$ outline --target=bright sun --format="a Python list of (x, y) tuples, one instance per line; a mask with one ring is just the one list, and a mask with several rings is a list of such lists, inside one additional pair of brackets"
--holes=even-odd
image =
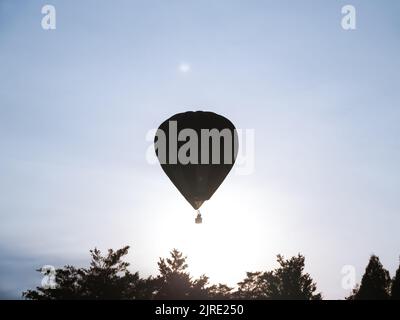
[(190, 64), (186, 63), (182, 63), (178, 66), (180, 67), (178, 68), (181, 73), (187, 73), (191, 71), (191, 68)]
[[(157, 231), (162, 240), (156, 245), (164, 257), (173, 248), (177, 248), (188, 256), (189, 272), (194, 276), (205, 274), (210, 277), (211, 282), (222, 282), (233, 285), (245, 276), (245, 271), (254, 271), (255, 267), (265, 267), (267, 263), (273, 263), (275, 254), (274, 246), (276, 241), (279, 237), (277, 233), (279, 221), (275, 221), (272, 212), (274, 208), (270, 206), (269, 210), (257, 203), (255, 199), (262, 199), (251, 191), (235, 190), (231, 188), (222, 188), (218, 190), (211, 200), (206, 202), (200, 210), (203, 218), (203, 223), (199, 225), (195, 224), (196, 211), (182, 201), (183, 206), (176, 208), (177, 201), (165, 201), (164, 206), (165, 210), (173, 214), (160, 216), (159, 226)], [(260, 223), (260, 214), (271, 216), (268, 225)], [(259, 255), (261, 249), (264, 253)]]

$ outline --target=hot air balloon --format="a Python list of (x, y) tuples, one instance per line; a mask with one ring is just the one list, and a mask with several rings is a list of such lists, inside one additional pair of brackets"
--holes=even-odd
[(238, 138), (236, 130), (232, 122), (220, 115), (210, 112), (197, 111), (176, 114), (162, 123), (158, 129), (154, 141), (156, 154), (163, 170), (179, 191), (197, 212), (196, 223), (202, 223), (202, 218), (199, 209), (205, 201), (209, 200), (224, 180), (234, 165), (238, 151)]

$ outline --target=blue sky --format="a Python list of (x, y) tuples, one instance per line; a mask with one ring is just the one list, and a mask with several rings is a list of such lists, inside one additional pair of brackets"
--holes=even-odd
[[(400, 188), (398, 164), (400, 160), (400, 111), (398, 103), (400, 96), (400, 26), (398, 1), (221, 1), (22, 1), (0, 0), (0, 238), (0, 296), (18, 296), (21, 291), (40, 284), (40, 277), (34, 270), (42, 265), (86, 264), (89, 249), (95, 246), (104, 249), (131, 244), (130, 263), (144, 275), (155, 274), (157, 259), (175, 247), (187, 253), (193, 274), (204, 272), (215, 282), (220, 281), (233, 285), (244, 277), (246, 271), (270, 269), (276, 266), (274, 255), (280, 253), (288, 257), (301, 251), (306, 257), (307, 268), (326, 298), (342, 298), (350, 292), (341, 287), (341, 267), (353, 264), (359, 281), (371, 253), (379, 255), (385, 267), (393, 274), (398, 265), (400, 250)], [(231, 174), (204, 209), (205, 227), (193, 229), (193, 211), (163, 173), (160, 167), (148, 164), (145, 155), (150, 143), (145, 138), (147, 132), (177, 112), (198, 109), (212, 110), (229, 118), (238, 128), (255, 130), (255, 168), (253, 174), (244, 176)], [(46, 31), (41, 28), (41, 7), (46, 4), (53, 4), (57, 11), (57, 30)], [(341, 7), (346, 4), (353, 4), (357, 11), (357, 30), (346, 31), (341, 28)], [(182, 73), (178, 67), (183, 63), (190, 65), (190, 72)]]

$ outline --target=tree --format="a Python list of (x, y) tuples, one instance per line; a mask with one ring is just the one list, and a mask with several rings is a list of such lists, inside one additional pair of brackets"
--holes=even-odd
[(396, 300), (400, 300), (400, 264), (398, 268), (394, 277), (391, 284), (391, 299)]
[(345, 299), (352, 300), (384, 300), (389, 299), (390, 295), (390, 287), (391, 281), (389, 273), (386, 269), (384, 269), (379, 259), (376, 255), (372, 255), (366, 268), (365, 273), (362, 278), (360, 286), (353, 290), (352, 295)]
[(235, 293), (236, 297), (240, 299), (267, 299), (270, 297), (266, 293), (266, 284), (263, 278), (264, 272), (246, 272), (246, 278), (242, 281), (238, 283), (238, 289)]
[(217, 285), (214, 285), (208, 288), (208, 295), (210, 299), (221, 300), (225, 300), (230, 299), (233, 297), (232, 290), (234, 289), (224, 284), (221, 284), (221, 283)]
[(123, 257), (128, 254), (129, 247), (127, 246), (116, 251), (109, 249), (107, 255), (102, 256), (99, 249), (90, 250), (92, 260), (88, 269), (84, 268), (76, 268), (72, 266), (66, 266), (62, 269), (56, 270), (56, 288), (50, 289), (39, 287), (34, 290), (28, 290), (22, 294), (27, 299), (37, 300), (72, 299), (143, 299), (150, 298), (152, 293), (152, 288), (154, 280), (152, 278), (144, 279), (140, 278), (138, 272), (132, 273), (128, 270), (129, 263), (122, 261)]
[(308, 273), (304, 273), (305, 261), (304, 256), (300, 255), (293, 257), (286, 261), (283, 256), (279, 255), (277, 256), (277, 260), (280, 266), (275, 271), (247, 273), (247, 277), (242, 282), (238, 283), (239, 287), (236, 296), (242, 299), (274, 299), (309, 300), (319, 300), (322, 298), (320, 293), (316, 293), (316, 285), (311, 277)]
[(187, 257), (176, 249), (171, 250), (169, 258), (160, 258), (158, 263), (159, 275), (155, 277), (140, 278), (138, 272), (132, 273), (128, 270), (129, 264), (122, 259), (128, 254), (129, 246), (114, 251), (110, 249), (104, 257), (98, 249), (90, 250), (91, 258), (89, 268), (78, 268), (68, 265), (63, 268), (56, 270), (56, 287), (51, 289), (41, 287), (24, 292), (23, 296), (27, 299), (37, 300), (76, 299), (89, 299), (93, 300), (106, 299), (233, 299), (321, 299), (321, 295), (316, 292), (316, 286), (308, 273), (304, 273), (304, 257), (299, 255), (288, 260), (279, 255), (278, 259), (279, 267), (273, 271), (263, 272), (248, 272), (246, 278), (239, 283), (236, 291), (224, 284), (210, 285), (208, 276), (203, 275), (198, 278), (192, 278), (188, 271)]
[(157, 288), (155, 292), (155, 299), (205, 299), (209, 297), (209, 290), (207, 287), (209, 283), (209, 279), (204, 274), (198, 279), (193, 280), (187, 270), (188, 266), (186, 262), (187, 257), (176, 249), (173, 249), (170, 253), (171, 257), (166, 259), (160, 258), (158, 264), (160, 275), (155, 279)]

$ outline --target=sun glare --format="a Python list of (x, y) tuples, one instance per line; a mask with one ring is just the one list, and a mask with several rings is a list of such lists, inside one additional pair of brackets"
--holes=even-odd
[(181, 63), (178, 68), (180, 72), (185, 74), (186, 73), (190, 72), (191, 71), (191, 67), (190, 64), (186, 63)]
[[(158, 252), (162, 252), (164, 257), (172, 248), (176, 248), (188, 256), (189, 272), (194, 276), (205, 274), (210, 277), (211, 282), (218, 281), (233, 285), (243, 278), (246, 271), (252, 271), (255, 266), (264, 267), (269, 264), (274, 264), (276, 252), (275, 242), (281, 240), (278, 232), (281, 221), (274, 218), (273, 212), (277, 210), (272, 203), (270, 207), (263, 207), (255, 201), (257, 195), (251, 192), (228, 189), (216, 191), (215, 197), (205, 203), (200, 210), (203, 218), (203, 224), (195, 224), (196, 211), (189, 206), (185, 205), (174, 211), (172, 201), (168, 201), (168, 206), (166, 210), (174, 212), (171, 217), (163, 216), (159, 222), (158, 232), (164, 233), (162, 242), (158, 244)], [(270, 216), (268, 225), (260, 224), (260, 215), (266, 215)]]

